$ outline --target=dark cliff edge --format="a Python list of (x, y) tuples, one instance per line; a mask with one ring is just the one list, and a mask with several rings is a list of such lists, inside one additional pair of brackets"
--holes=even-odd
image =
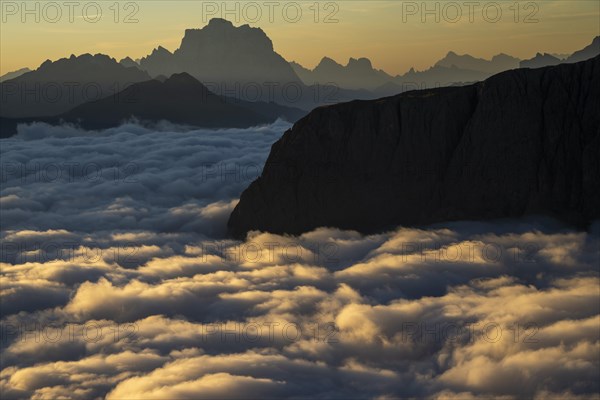
[(548, 215), (582, 228), (600, 215), (600, 56), (586, 61), (538, 69), (519, 69), (501, 73), (474, 85), (409, 92), (373, 101), (356, 101), (316, 109), (298, 122), (273, 146), (262, 175), (245, 190), (228, 223), (229, 233), (241, 239), (250, 230), (297, 234), (322, 226), (335, 227), (369, 233), (391, 229), (399, 225), (417, 225), (456, 220), (488, 219), (534, 215)]

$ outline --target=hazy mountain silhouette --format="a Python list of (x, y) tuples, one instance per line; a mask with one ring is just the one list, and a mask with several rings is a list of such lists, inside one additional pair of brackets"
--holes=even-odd
[(187, 73), (173, 75), (164, 81), (152, 80), (131, 85), (121, 92), (100, 100), (80, 105), (69, 111), (56, 117), (17, 119), (2, 118), (2, 138), (16, 133), (17, 124), (37, 121), (51, 124), (74, 123), (86, 129), (103, 129), (117, 126), (126, 121), (134, 119), (143, 123), (155, 123), (163, 120), (182, 125), (211, 128), (237, 127), (242, 128), (273, 122), (280, 117), (293, 122), (306, 115), (305, 111), (282, 106), (277, 104), (260, 102), (252, 103), (216, 95), (200, 82)]
[(165, 76), (169, 76), (175, 73), (181, 72), (185, 69), (179, 68), (171, 52), (161, 46), (159, 46), (153, 50), (150, 55), (141, 58), (139, 63), (140, 67), (153, 77), (161, 75)]
[(134, 67), (139, 69), (140, 67), (140, 65), (132, 59), (129, 57), (125, 57), (119, 61), (119, 65), (120, 64), (126, 67)]
[(245, 190), (228, 223), (232, 236), (242, 237), (250, 230), (297, 234), (324, 226), (370, 232), (385, 230), (401, 225), (415, 225), (454, 220), (517, 217), (533, 214), (551, 215), (582, 226), (600, 217), (600, 116), (600, 56), (587, 61), (537, 69), (519, 69), (503, 72), (475, 85), (415, 91), (374, 101), (358, 101), (318, 108), (297, 123), (273, 146), (262, 175)]
[(404, 92), (408, 90), (416, 90), (419, 88), (415, 85), (407, 85), (403, 86), (400, 84), (390, 81), (374, 89), (373, 92), (377, 97), (385, 97), (395, 95)]
[[(411, 70), (405, 74), (393, 77), (381, 70), (374, 69), (370, 60), (365, 58), (352, 59), (344, 66), (325, 56), (314, 70), (309, 70), (296, 63), (289, 63), (274, 51), (273, 43), (261, 29), (246, 25), (235, 27), (231, 22), (221, 19), (213, 19), (204, 28), (186, 30), (179, 48), (172, 53), (160, 46), (148, 56), (135, 61), (127, 57), (118, 62), (108, 56), (86, 54), (43, 63), (38, 69), (7, 80), (0, 84), (1, 103), (0, 116), (7, 118), (35, 118), (60, 115), (79, 105), (110, 96), (133, 83), (148, 81), (153, 77), (162, 83), (173, 74), (185, 72), (193, 76), (215, 94), (253, 102), (278, 103), (289, 107), (309, 110), (320, 105), (327, 105), (357, 99), (367, 100), (417, 89), (468, 84), (486, 79), (494, 72), (515, 67), (518, 59), (501, 53), (489, 60), (450, 52), (433, 66), (423, 71)], [(539, 54), (534, 59), (523, 61), (522, 66), (533, 67), (561, 63), (560, 59), (548, 54)], [(574, 54), (565, 61), (582, 59), (599, 53), (600, 38), (595, 38), (592, 44)], [(269, 112), (275, 106), (267, 104), (261, 107)]]
[(346, 89), (334, 79), (331, 86), (305, 84), (298, 76), (290, 64), (284, 58), (274, 51), (273, 43), (262, 29), (244, 25), (236, 27), (231, 22), (214, 17), (204, 28), (186, 30), (180, 47), (172, 53), (159, 45), (149, 56), (140, 59), (140, 67), (153, 76), (169, 76), (174, 73), (187, 72), (203, 83), (212, 91), (220, 95), (239, 98), (243, 100), (275, 102), (288, 106), (309, 110), (319, 105), (328, 104), (359, 98), (375, 98), (369, 91)]
[(293, 61), (291, 64), (298, 76), (306, 83), (317, 83), (336, 82), (341, 88), (358, 89), (365, 89), (373, 92), (375, 98), (399, 93), (409, 90), (453, 85), (459, 83), (467, 83), (482, 80), (498, 72), (519, 67), (519, 59), (503, 54), (496, 55), (490, 60), (476, 58), (469, 55), (458, 55), (451, 51), (433, 66), (423, 71), (416, 71), (412, 69), (405, 74), (393, 77), (384, 71), (373, 69), (370, 60), (365, 58), (355, 59), (351, 58), (348, 64), (344, 66), (325, 56), (314, 70), (310, 70)]
[(488, 60), (477, 58), (467, 54), (463, 55), (459, 55), (452, 51), (450, 51), (445, 57), (437, 62), (434, 66), (449, 67), (456, 67), (460, 69), (482, 72), (493, 74), (512, 69), (519, 68), (520, 59), (504, 54), (499, 54)]
[(476, 58), (469, 55), (459, 55), (451, 51), (428, 70), (416, 72), (413, 68), (408, 73), (394, 77), (381, 70), (373, 69), (370, 59), (364, 58), (355, 59), (351, 58), (346, 67), (325, 56), (314, 70), (310, 70), (295, 62), (290, 63), (294, 70), (305, 84), (334, 82), (343, 88), (352, 89), (364, 89), (372, 91), (377, 97), (399, 93), (403, 91), (424, 88), (450, 85), (461, 82), (468, 82), (479, 81), (499, 72), (519, 67), (519, 59), (503, 54), (496, 55), (490, 60)]
[(86, 54), (53, 61), (47, 60), (37, 69), (1, 83), (0, 88), (0, 117), (33, 117), (58, 115), (82, 103), (108, 96), (122, 90), (130, 84), (151, 79), (148, 74), (137, 68), (127, 68), (120, 64), (116, 60), (100, 53), (95, 55)]
[(312, 70), (309, 69), (294, 61), (289, 62), (289, 63), (292, 68), (301, 81), (307, 84), (313, 79), (312, 76)]
[(593, 40), (591, 44), (587, 46), (583, 49), (575, 52), (569, 57), (564, 61), (570, 63), (583, 61), (600, 55), (600, 36), (596, 36)]
[(161, 47), (153, 51), (151, 55), (141, 59), (140, 65), (152, 75), (164, 74), (168, 76), (173, 73), (185, 71), (203, 82), (230, 82), (234, 80), (240, 83), (255, 82), (253, 83), (273, 82), (286, 83), (299, 81), (298, 77), (286, 60), (274, 51), (273, 44), (261, 28), (253, 28), (248, 25), (236, 27), (229, 21), (215, 18), (210, 20), (209, 24), (201, 29), (187, 29), (179, 48), (172, 53)]
[(459, 55), (452, 51), (430, 68), (423, 71), (411, 70), (405, 74), (393, 77), (384, 71), (375, 69), (368, 58), (351, 58), (345, 66), (325, 56), (312, 71), (295, 62), (289, 63), (274, 50), (273, 43), (261, 29), (244, 25), (237, 27), (228, 21), (215, 17), (203, 28), (186, 30), (180, 47), (173, 52), (159, 46), (149, 55), (141, 59), (139, 65), (153, 77), (161, 75), (168, 76), (174, 73), (186, 72), (195, 77), (217, 94), (248, 100), (248, 88), (252, 95), (252, 100), (274, 101), (278, 103), (309, 110), (317, 106), (355, 99), (372, 99), (382, 96), (409, 90), (469, 83), (483, 80), (498, 72), (519, 67), (519, 59), (505, 54), (499, 54), (488, 60), (467, 55)]
[(365, 58), (354, 59), (350, 58), (346, 66), (342, 65), (325, 56), (313, 70), (306, 69), (297, 63), (293, 62), (291, 64), (295, 72), (302, 80), (306, 85), (319, 84), (326, 84), (334, 82), (338, 85), (343, 88), (356, 90), (361, 89), (373, 90), (391, 81), (394, 78), (383, 71), (374, 69), (369, 59)]
[[(452, 51), (448, 52), (446, 56), (438, 61), (431, 67), (422, 71), (417, 71), (413, 68), (405, 74), (393, 77), (384, 71), (372, 68), (371, 63), (368, 59), (350, 59), (349, 65), (344, 66), (325, 56), (314, 70), (310, 70), (295, 62), (289, 63), (304, 83), (315, 83), (336, 82), (341, 88), (364, 89), (369, 90), (377, 97), (396, 94), (409, 90), (448, 86), (462, 85), (480, 81), (500, 72), (518, 68), (536, 68), (559, 64), (565, 62), (574, 62), (586, 60), (600, 54), (600, 37), (596, 37), (592, 44), (570, 56), (566, 55), (537, 54), (534, 58), (522, 61), (518, 58), (501, 53), (488, 60), (474, 57), (468, 54), (460, 55)], [(364, 95), (361, 99), (369, 99)]]
[(467, 83), (484, 80), (491, 75), (487, 72), (463, 69), (453, 65), (449, 67), (437, 65), (423, 71), (416, 71), (412, 69), (404, 75), (398, 76), (394, 79), (394, 83), (402, 88), (402, 92), (413, 90), (439, 87), (450, 86), (460, 83)]
[(546, 53), (542, 54), (543, 53), (537, 53), (535, 57), (531, 59), (521, 61), (520, 65), (522, 69), (523, 68), (539, 68), (549, 66), (557, 65), (564, 61), (550, 54)]
[(20, 76), (26, 73), (32, 71), (28, 68), (22, 68), (20, 69), (15, 71), (9, 72), (1, 76), (0, 77), (0, 82), (3, 82)]
[(587, 60), (600, 55), (600, 36), (596, 36), (593, 40), (591, 44), (580, 50), (574, 52), (572, 55), (568, 56), (545, 53), (537, 53), (536, 56), (528, 60), (524, 60), (519, 64), (523, 68), (538, 68), (556, 65), (563, 63), (573, 63)]

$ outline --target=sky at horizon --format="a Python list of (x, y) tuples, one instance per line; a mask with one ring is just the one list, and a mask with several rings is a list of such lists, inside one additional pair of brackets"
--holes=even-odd
[(413, 67), (418, 70), (426, 69), (450, 51), (488, 59), (501, 52), (524, 59), (533, 57), (537, 52), (568, 54), (587, 46), (595, 36), (600, 35), (600, 2), (593, 0), (499, 1), (433, 1), (423, 2), (401, 1), (229, 1), (161, 0), (127, 1), (104, 0), (96, 1), (2, 1), (0, 5), (0, 75), (25, 67), (36, 69), (42, 62), (85, 53), (102, 53), (118, 59), (129, 56), (135, 59), (146, 55), (160, 45), (172, 51), (178, 48), (186, 29), (204, 27), (212, 17), (226, 18), (237, 26), (246, 24), (263, 29), (273, 42), (276, 51), (289, 61), (295, 61), (312, 69), (325, 55), (345, 65), (349, 58), (368, 57), (375, 67), (394, 75), (404, 73)]

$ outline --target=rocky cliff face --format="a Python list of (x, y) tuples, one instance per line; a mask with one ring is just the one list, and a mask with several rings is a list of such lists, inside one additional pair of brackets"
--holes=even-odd
[(481, 219), (541, 214), (555, 216), (582, 226), (600, 215), (600, 56), (588, 61), (533, 70), (515, 70), (504, 72), (476, 85), (408, 92), (397, 96), (371, 101), (356, 101), (317, 109), (301, 120), (274, 145), (262, 174), (243, 194), (228, 223), (232, 236), (242, 237), (250, 230), (297, 234), (323, 225), (368, 232), (380, 231), (400, 225), (411, 225), (463, 219)]

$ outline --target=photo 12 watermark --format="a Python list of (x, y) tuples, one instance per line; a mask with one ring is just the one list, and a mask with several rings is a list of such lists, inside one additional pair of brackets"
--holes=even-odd
[(329, 24), (335, 24), (340, 22), (340, 6), (341, 2), (325, 1), (227, 1), (202, 1), (201, 6), (202, 22), (206, 23), (215, 18), (225, 19), (237, 23), (272, 23), (279, 22), (292, 23), (307, 22)]
[(401, 23), (413, 22), (428, 23), (459, 23), (463, 22), (472, 23), (481, 22), (490, 23), (509, 22), (530, 24), (540, 22), (540, 3), (529, 1), (517, 2), (475, 1), (403, 1), (398, 3), (402, 11)]
[(51, 24), (62, 23), (78, 23), (82, 22), (95, 24), (101, 21), (109, 21), (127, 24), (139, 23), (140, 2), (128, 1), (16, 1), (4, 1), (0, 2), (0, 19), (4, 24), (11, 23), (47, 23)]

